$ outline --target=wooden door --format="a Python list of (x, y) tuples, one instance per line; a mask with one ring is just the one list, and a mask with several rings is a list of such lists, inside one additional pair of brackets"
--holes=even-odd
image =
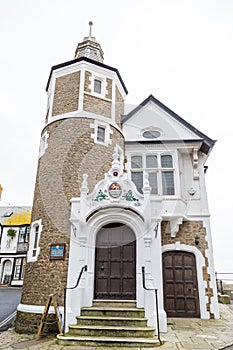
[(132, 230), (128, 226), (117, 223), (104, 226), (98, 233), (96, 241), (95, 262), (95, 298), (98, 299), (132, 300), (136, 300), (136, 247), (135, 236)]
[(163, 272), (164, 304), (165, 310), (167, 313), (168, 317), (200, 317), (198, 291), (196, 267), (196, 262), (194, 254), (180, 251), (172, 251), (163, 253)]

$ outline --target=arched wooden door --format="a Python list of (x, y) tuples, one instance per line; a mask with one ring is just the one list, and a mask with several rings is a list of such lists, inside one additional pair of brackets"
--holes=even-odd
[(197, 280), (196, 261), (194, 254), (182, 251), (171, 251), (163, 253), (163, 279), (164, 301), (164, 306), (168, 317), (200, 317), (198, 290)]
[(95, 299), (136, 300), (136, 244), (134, 232), (126, 225), (118, 223), (114, 223), (103, 226), (97, 234), (96, 242), (95, 259)]

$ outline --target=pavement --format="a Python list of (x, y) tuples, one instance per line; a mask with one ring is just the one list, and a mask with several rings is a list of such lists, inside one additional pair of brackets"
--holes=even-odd
[[(168, 333), (160, 335), (164, 341), (164, 343), (159, 349), (163, 350), (167, 349), (172, 350), (188, 350), (193, 349), (200, 350), (219, 349), (233, 350), (233, 307), (227, 305), (219, 304), (221, 318), (218, 320), (210, 320), (183, 318), (168, 318)], [(23, 349), (36, 350), (44, 349), (49, 350), (65, 350), (80, 349), (76, 346), (68, 346), (58, 345), (54, 335), (50, 335), (47, 337), (42, 337), (37, 341), (35, 335), (21, 335), (16, 333), (13, 327), (6, 331), (1, 333), (0, 334), (0, 349), (9, 350)], [(95, 350), (95, 347), (83, 347), (79, 350)], [(107, 350), (109, 349), (98, 347), (98, 350)], [(116, 350), (116, 348), (111, 348), (110, 350)], [(125, 350), (122, 347), (121, 350)]]

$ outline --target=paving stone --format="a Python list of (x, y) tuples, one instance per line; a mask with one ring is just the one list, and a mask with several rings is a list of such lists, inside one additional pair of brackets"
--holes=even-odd
[[(180, 319), (169, 319), (168, 330), (167, 334), (162, 334), (162, 338), (166, 342), (161, 346), (161, 350), (188, 350), (192, 349), (205, 350), (233, 350), (233, 311), (226, 305), (220, 305), (221, 320)], [(52, 337), (46, 341), (42, 337), (40, 342), (35, 343), (35, 335), (17, 334), (13, 328), (12, 328), (7, 331), (0, 333), (0, 350), (18, 350), (22, 349), (35, 350), (111, 350), (116, 350), (120, 348), (87, 347), (67, 346), (58, 345), (56, 342), (56, 338)], [(143, 350), (142, 348), (136, 348), (132, 350)], [(121, 350), (129, 350), (126, 348), (121, 348)], [(21, 343), (24, 347), (20, 346)], [(148, 348), (144, 350), (149, 350)]]

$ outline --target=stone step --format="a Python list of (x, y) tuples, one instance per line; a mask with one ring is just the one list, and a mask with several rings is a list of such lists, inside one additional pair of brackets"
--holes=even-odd
[(87, 316), (79, 316), (75, 318), (77, 319), (77, 324), (81, 325), (85, 325), (112, 326), (129, 326), (142, 327), (146, 327), (147, 325), (147, 320), (145, 317), (141, 318), (132, 317), (134, 318), (126, 317), (111, 317), (95, 316), (91, 317)]
[(65, 346), (75, 346), (77, 349), (82, 348), (85, 350), (89, 347), (104, 349), (115, 348), (121, 348), (121, 350), (128, 348), (135, 350), (142, 350), (146, 348), (152, 349), (161, 345), (162, 345), (156, 337), (150, 338), (124, 338), (117, 337), (119, 338), (109, 337), (86, 337), (65, 335), (57, 335), (58, 344)]
[(103, 337), (107, 337), (112, 338), (110, 337), (118, 338), (116, 337), (135, 338), (152, 338), (155, 334), (155, 329), (152, 327), (126, 327), (120, 326), (122, 327), (112, 326), (92, 326), (94, 325), (89, 326), (85, 325), (86, 326), (76, 325), (69, 325), (69, 332), (68, 332), (70, 336), (74, 335), (79, 336), (84, 336)]
[(93, 302), (93, 307), (113, 307), (122, 308), (120, 307), (127, 308), (136, 308), (136, 301), (132, 300), (133, 301), (123, 300), (104, 300), (94, 299)]
[(142, 308), (137, 308), (111, 307), (83, 307), (81, 310), (81, 316), (87, 316), (92, 317), (96, 316), (109, 317), (128, 317), (132, 318), (134, 317), (139, 318), (143, 318), (144, 316), (144, 309)]

